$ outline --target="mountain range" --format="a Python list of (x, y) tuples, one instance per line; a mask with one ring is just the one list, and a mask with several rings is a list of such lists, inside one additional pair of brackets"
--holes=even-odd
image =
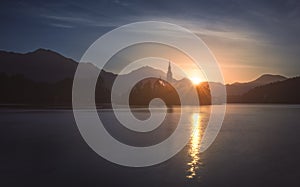
[[(0, 101), (2, 103), (27, 103), (31, 104), (32, 102), (41, 103), (51, 103), (57, 105), (71, 102), (72, 79), (73, 79), (78, 63), (71, 59), (63, 56), (56, 52), (44, 49), (38, 49), (38, 50), (24, 54), (4, 51), (0, 51), (0, 80), (2, 91)], [(293, 78), (289, 78), (279, 75), (265, 74), (252, 81), (244, 83), (236, 83), (224, 85), (220, 83), (212, 83), (208, 84), (215, 89), (219, 89), (226, 85), (228, 98), (228, 102), (265, 103), (300, 103), (299, 98), (299, 77)], [(101, 81), (97, 82), (96, 98), (100, 102), (110, 102), (110, 92), (114, 81), (117, 76), (116, 74), (102, 70), (100, 74)], [(123, 80), (133, 79), (137, 76), (144, 75), (158, 77), (163, 77), (167, 74), (160, 70), (147, 66), (133, 71), (127, 74), (119, 75)], [(179, 88), (187, 90), (192, 86), (191, 82), (187, 79), (184, 79), (175, 81)], [(93, 64), (86, 63), (87, 67)]]

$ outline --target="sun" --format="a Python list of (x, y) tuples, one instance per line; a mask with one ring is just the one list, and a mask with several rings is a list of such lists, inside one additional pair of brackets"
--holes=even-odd
[(203, 81), (198, 77), (193, 77), (189, 78), (194, 85), (198, 85)]

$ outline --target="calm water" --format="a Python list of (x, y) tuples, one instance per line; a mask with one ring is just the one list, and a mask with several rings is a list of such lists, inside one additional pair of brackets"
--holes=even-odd
[[(200, 141), (206, 126), (210, 111), (210, 106), (204, 106), (199, 109), (191, 108), (186, 125), (186, 130), (191, 130), (192, 126), (197, 127), (188, 145), (176, 156), (165, 162), (155, 166), (144, 168), (129, 168), (113, 164), (101, 158), (88, 147), (81, 137), (74, 121), (72, 111), (68, 110), (0, 110), (0, 186), (128, 186), (248, 186), (300, 186), (300, 173), (299, 169), (300, 163), (300, 105), (228, 105), (225, 120), (219, 135), (211, 147), (204, 153), (199, 152)], [(120, 128), (120, 124), (114, 119), (112, 111), (108, 110), (100, 111), (100, 117), (106, 124), (107, 130), (121, 141), (137, 146), (142, 146), (154, 144), (164, 139), (173, 132), (180, 114), (178, 108), (169, 112), (163, 125), (154, 132), (147, 135), (141, 134), (133, 135), (125, 129)], [(134, 113), (139, 118), (143, 118), (149, 114), (143, 110), (139, 110)]]

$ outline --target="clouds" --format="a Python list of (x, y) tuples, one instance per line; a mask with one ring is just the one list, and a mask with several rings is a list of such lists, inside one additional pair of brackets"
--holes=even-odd
[[(287, 75), (295, 75), (300, 67), (298, 60), (300, 56), (300, 36), (300, 2), (296, 0), (274, 0), (270, 1), (264, 0), (207, 0), (203, 1), (195, 0), (180, 1), (166, 0), (154, 0), (150, 1), (142, 0), (106, 0), (85, 2), (77, 0), (69, 1), (65, 0), (45, 2), (34, 0), (27, 1), (3, 1), (0, 10), (2, 28), (0, 32), (1, 49), (27, 51), (42, 46), (59, 51), (68, 56), (78, 59), (90, 43), (106, 32), (116, 27), (133, 22), (150, 20), (165, 21), (181, 25), (191, 30), (203, 38), (219, 59), (223, 66), (231, 67), (235, 64), (239, 67), (258, 67), (264, 64), (270, 67), (270, 71), (280, 71)], [(26, 26), (25, 32), (16, 34), (15, 30), (20, 30)], [(24, 43), (23, 47), (17, 46), (20, 42)], [(254, 73), (248, 76), (255, 76)]]

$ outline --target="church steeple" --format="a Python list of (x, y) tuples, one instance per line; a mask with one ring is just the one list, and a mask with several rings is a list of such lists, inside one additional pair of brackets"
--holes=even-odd
[(171, 82), (173, 80), (172, 76), (171, 65), (169, 60), (169, 64), (167, 74), (167, 81)]

